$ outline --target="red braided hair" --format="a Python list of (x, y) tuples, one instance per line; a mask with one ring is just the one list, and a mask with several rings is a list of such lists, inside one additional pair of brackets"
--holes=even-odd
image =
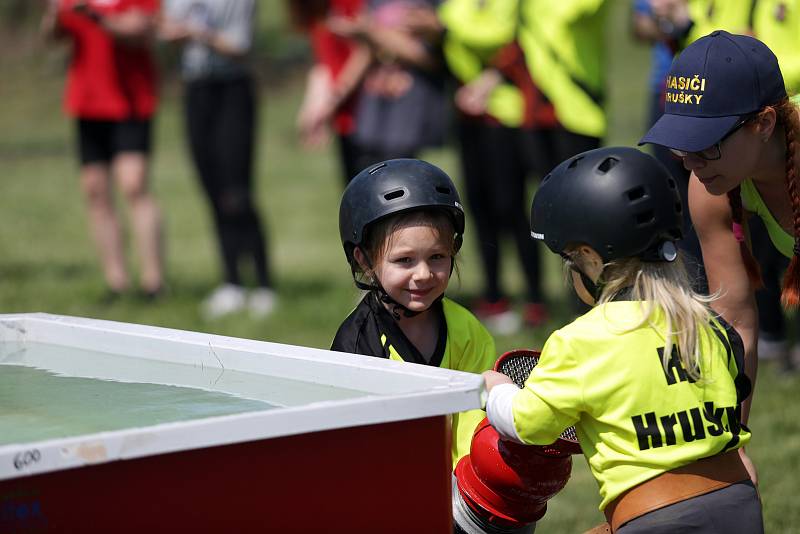
[(800, 174), (797, 163), (800, 159), (800, 141), (798, 137), (800, 133), (800, 119), (798, 119), (798, 110), (788, 98), (773, 106), (777, 115), (777, 122), (783, 125), (785, 134), (786, 152), (785, 161), (786, 171), (785, 176), (787, 189), (792, 207), (794, 244), (793, 255), (784, 277), (781, 295), (781, 302), (785, 308), (797, 308), (800, 304), (800, 191), (798, 191), (798, 181)]

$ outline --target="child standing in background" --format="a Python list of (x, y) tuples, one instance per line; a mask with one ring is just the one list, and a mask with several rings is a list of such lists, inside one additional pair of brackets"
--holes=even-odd
[[(464, 214), (459, 195), (448, 175), (434, 165), (415, 159), (394, 159), (369, 167), (357, 175), (348, 186), (341, 201), (339, 223), (342, 242), (356, 285), (369, 292), (338, 329), (331, 350), (361, 354), (476, 373), (491, 369), (496, 357), (494, 341), (488, 332), (469, 311), (444, 296), (462, 240), (464, 228)], [(468, 453), (474, 428), (485, 416), (480, 409), (453, 415), (452, 465)]]
[(127, 205), (131, 228), (140, 262), (140, 294), (149, 301), (163, 295), (164, 285), (163, 221), (149, 182), (152, 135), (152, 121), (158, 106), (157, 70), (152, 51), (152, 35), (160, 5), (159, 0), (48, 0), (41, 24), (42, 34), (51, 39), (68, 41), (70, 48), (70, 58), (64, 95), (64, 112), (75, 120), (80, 171), (80, 184), (86, 204), (90, 231), (98, 251), (108, 292), (105, 301), (115, 300), (130, 289), (130, 273), (127, 265), (122, 218), (114, 203), (114, 188), (118, 187)]
[(742, 448), (750, 439), (750, 431), (741, 424), (741, 404), (750, 392), (750, 383), (744, 372), (742, 341), (736, 331), (708, 307), (713, 297), (702, 297), (693, 291), (675, 243), (682, 235), (682, 208), (677, 183), (656, 159), (632, 148), (605, 148), (582, 153), (564, 162), (545, 178), (533, 201), (531, 234), (564, 258), (578, 297), (595, 308), (549, 337), (536, 367), (521, 390), (506, 377), (490, 370), (484, 374), (488, 391), (487, 417), (503, 437), (527, 444), (549, 444), (567, 427), (574, 425), (589, 466), (598, 483), (604, 511), (614, 533), (723, 532), (763, 533), (761, 506), (753, 481), (754, 471)]

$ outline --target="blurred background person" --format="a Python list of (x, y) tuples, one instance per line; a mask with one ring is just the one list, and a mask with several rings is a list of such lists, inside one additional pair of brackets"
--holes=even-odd
[(90, 230), (98, 250), (110, 299), (116, 298), (130, 287), (130, 278), (125, 258), (123, 232), (114, 204), (113, 187), (118, 186), (128, 206), (134, 238), (140, 262), (140, 287), (143, 297), (156, 298), (164, 288), (161, 216), (154, 198), (148, 188), (148, 178), (151, 143), (151, 122), (157, 107), (156, 68), (151, 53), (151, 43), (159, 5), (158, 0), (49, 0), (41, 24), (42, 33), (49, 38), (69, 40), (71, 51), (64, 98), (65, 113), (76, 120), (81, 186), (87, 205)]
[[(159, 32), (163, 39), (183, 44), (182, 75), (185, 82), (185, 118), (190, 150), (201, 184), (213, 213), (223, 270), (224, 283), (215, 289), (202, 304), (202, 310), (207, 317), (216, 318), (245, 309), (255, 316), (266, 316), (275, 308), (276, 298), (272, 285), (262, 222), (253, 195), (253, 165), (257, 119), (256, 86), (246, 59), (252, 45), (255, 17), (255, 0), (168, 0)], [(245, 287), (241, 271), (246, 263), (254, 270), (256, 287), (249, 292)]]
[(361, 83), (372, 61), (371, 53), (365, 44), (333, 33), (328, 26), (328, 19), (340, 17), (347, 19), (353, 19), (359, 16), (364, 4), (363, 0), (288, 0), (289, 17), (294, 28), (308, 34), (313, 52), (313, 63), (307, 75), (303, 99), (297, 118), (297, 128), (302, 143), (306, 148), (313, 149), (326, 145), (329, 140), (332, 130), (335, 135), (345, 185), (360, 171), (358, 149), (354, 139), (356, 125), (355, 110)]
[[(606, 54), (606, 33), (609, 2), (602, 0), (525, 0), (520, 3), (520, 21), (517, 38), (524, 54), (526, 64), (535, 85), (555, 112), (556, 124), (552, 126), (545, 122), (525, 130), (526, 153), (530, 155), (528, 164), (536, 175), (545, 176), (560, 162), (576, 154), (598, 148), (607, 132), (606, 99), (606, 75), (608, 68)], [(573, 313), (583, 313), (589, 309), (576, 297), (568, 296)]]
[(461, 170), (477, 231), (478, 245), (483, 272), (483, 293), (473, 306), (474, 313), (496, 334), (514, 333), (521, 325), (520, 315), (514, 311), (501, 286), (501, 237), (508, 236), (514, 241), (527, 287), (522, 317), (529, 326), (539, 326), (547, 320), (547, 313), (543, 301), (538, 244), (529, 239), (526, 184), (529, 169), (523, 129), (549, 129), (557, 124), (553, 108), (533, 83), (522, 51), (517, 42), (519, 2), (515, 0), (489, 0), (480, 4), (470, 0), (445, 0), (438, 11), (444, 30), (443, 50), (448, 67), (460, 84), (455, 93), (455, 101)]
[(559, 162), (575, 154), (599, 147), (607, 131), (607, 120), (605, 108), (606, 59), (605, 50), (605, 33), (608, 2), (601, 0), (565, 0), (557, 2), (546, 0), (527, 0), (521, 3), (520, 15), (521, 19), (518, 38), (525, 55), (526, 62), (534, 82), (554, 108), (558, 124), (556, 128), (531, 129), (532, 154), (542, 159), (534, 164), (549, 171)]
[(355, 18), (333, 17), (327, 22), (331, 31), (343, 37), (357, 40), (368, 48), (371, 56), (371, 63), (363, 82), (356, 109), (356, 125), (354, 135), (358, 158), (355, 165), (361, 169), (378, 162), (395, 158), (413, 158), (424, 148), (441, 145), (444, 141), (447, 122), (447, 98), (445, 92), (446, 71), (441, 55), (441, 30), (435, 10), (439, 0), (366, 0), (365, 11)]

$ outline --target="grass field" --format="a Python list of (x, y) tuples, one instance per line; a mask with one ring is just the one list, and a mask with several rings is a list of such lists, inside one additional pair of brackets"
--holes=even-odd
[[(269, 227), (271, 256), (281, 305), (274, 315), (258, 322), (243, 314), (211, 322), (202, 319), (197, 305), (220, 278), (208, 210), (198, 189), (185, 150), (180, 111), (179, 90), (171, 84), (164, 87), (163, 103), (157, 122), (153, 184), (166, 220), (168, 296), (152, 304), (131, 295), (110, 305), (102, 303), (103, 281), (88, 234), (84, 208), (78, 187), (72, 127), (60, 112), (64, 55), (28, 45), (18, 53), (4, 51), (0, 89), (0, 174), (0, 313), (45, 312), (123, 321), (326, 348), (339, 324), (358, 299), (342, 254), (337, 227), (338, 199), (342, 189), (333, 152), (306, 153), (297, 146), (293, 128), (302, 79), (298, 72), (284, 67), (268, 70), (262, 80), (258, 166), (258, 201)], [(800, 529), (800, 509), (793, 500), (800, 491), (800, 425), (788, 401), (799, 391), (800, 379), (765, 365), (761, 370), (751, 425), (755, 436), (749, 450), (760, 471), (767, 533), (790, 533)], [(645, 81), (648, 68), (647, 50), (629, 43), (624, 0), (617, 0), (609, 34), (609, 144), (634, 144), (643, 126)], [(549, 511), (536, 530), (538, 534), (580, 532), (601, 521), (595, 485), (582, 459), (577, 457), (570, 485), (550, 503)], [(549, 332), (568, 321), (557, 257), (548, 254), (546, 291), (554, 312), (552, 321), (544, 327), (497, 339), (498, 349), (541, 346)], [(263, 35), (258, 41), (273, 66), (282, 65), (305, 51), (298, 38), (279, 32), (282, 14), (279, 0), (262, 1)], [(468, 223), (460, 280), (453, 280), (449, 294), (465, 303), (479, 290), (476, 251)], [(503, 275), (510, 294), (521, 294), (522, 284), (513, 254), (508, 254)], [(459, 179), (451, 147), (424, 154)]]

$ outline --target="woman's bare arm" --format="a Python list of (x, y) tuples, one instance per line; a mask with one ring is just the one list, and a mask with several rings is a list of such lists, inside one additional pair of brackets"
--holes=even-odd
[[(717, 312), (736, 329), (743, 341), (745, 353), (745, 371), (755, 389), (757, 365), (758, 314), (754, 295), (755, 289), (751, 284), (740, 251), (740, 245), (733, 233), (731, 210), (726, 196), (715, 196), (710, 194), (693, 174), (689, 183), (689, 206), (691, 217), (701, 245), (705, 268), (711, 293), (719, 292), (719, 298), (712, 305)], [(749, 416), (752, 394), (742, 406), (742, 422), (747, 422)]]

